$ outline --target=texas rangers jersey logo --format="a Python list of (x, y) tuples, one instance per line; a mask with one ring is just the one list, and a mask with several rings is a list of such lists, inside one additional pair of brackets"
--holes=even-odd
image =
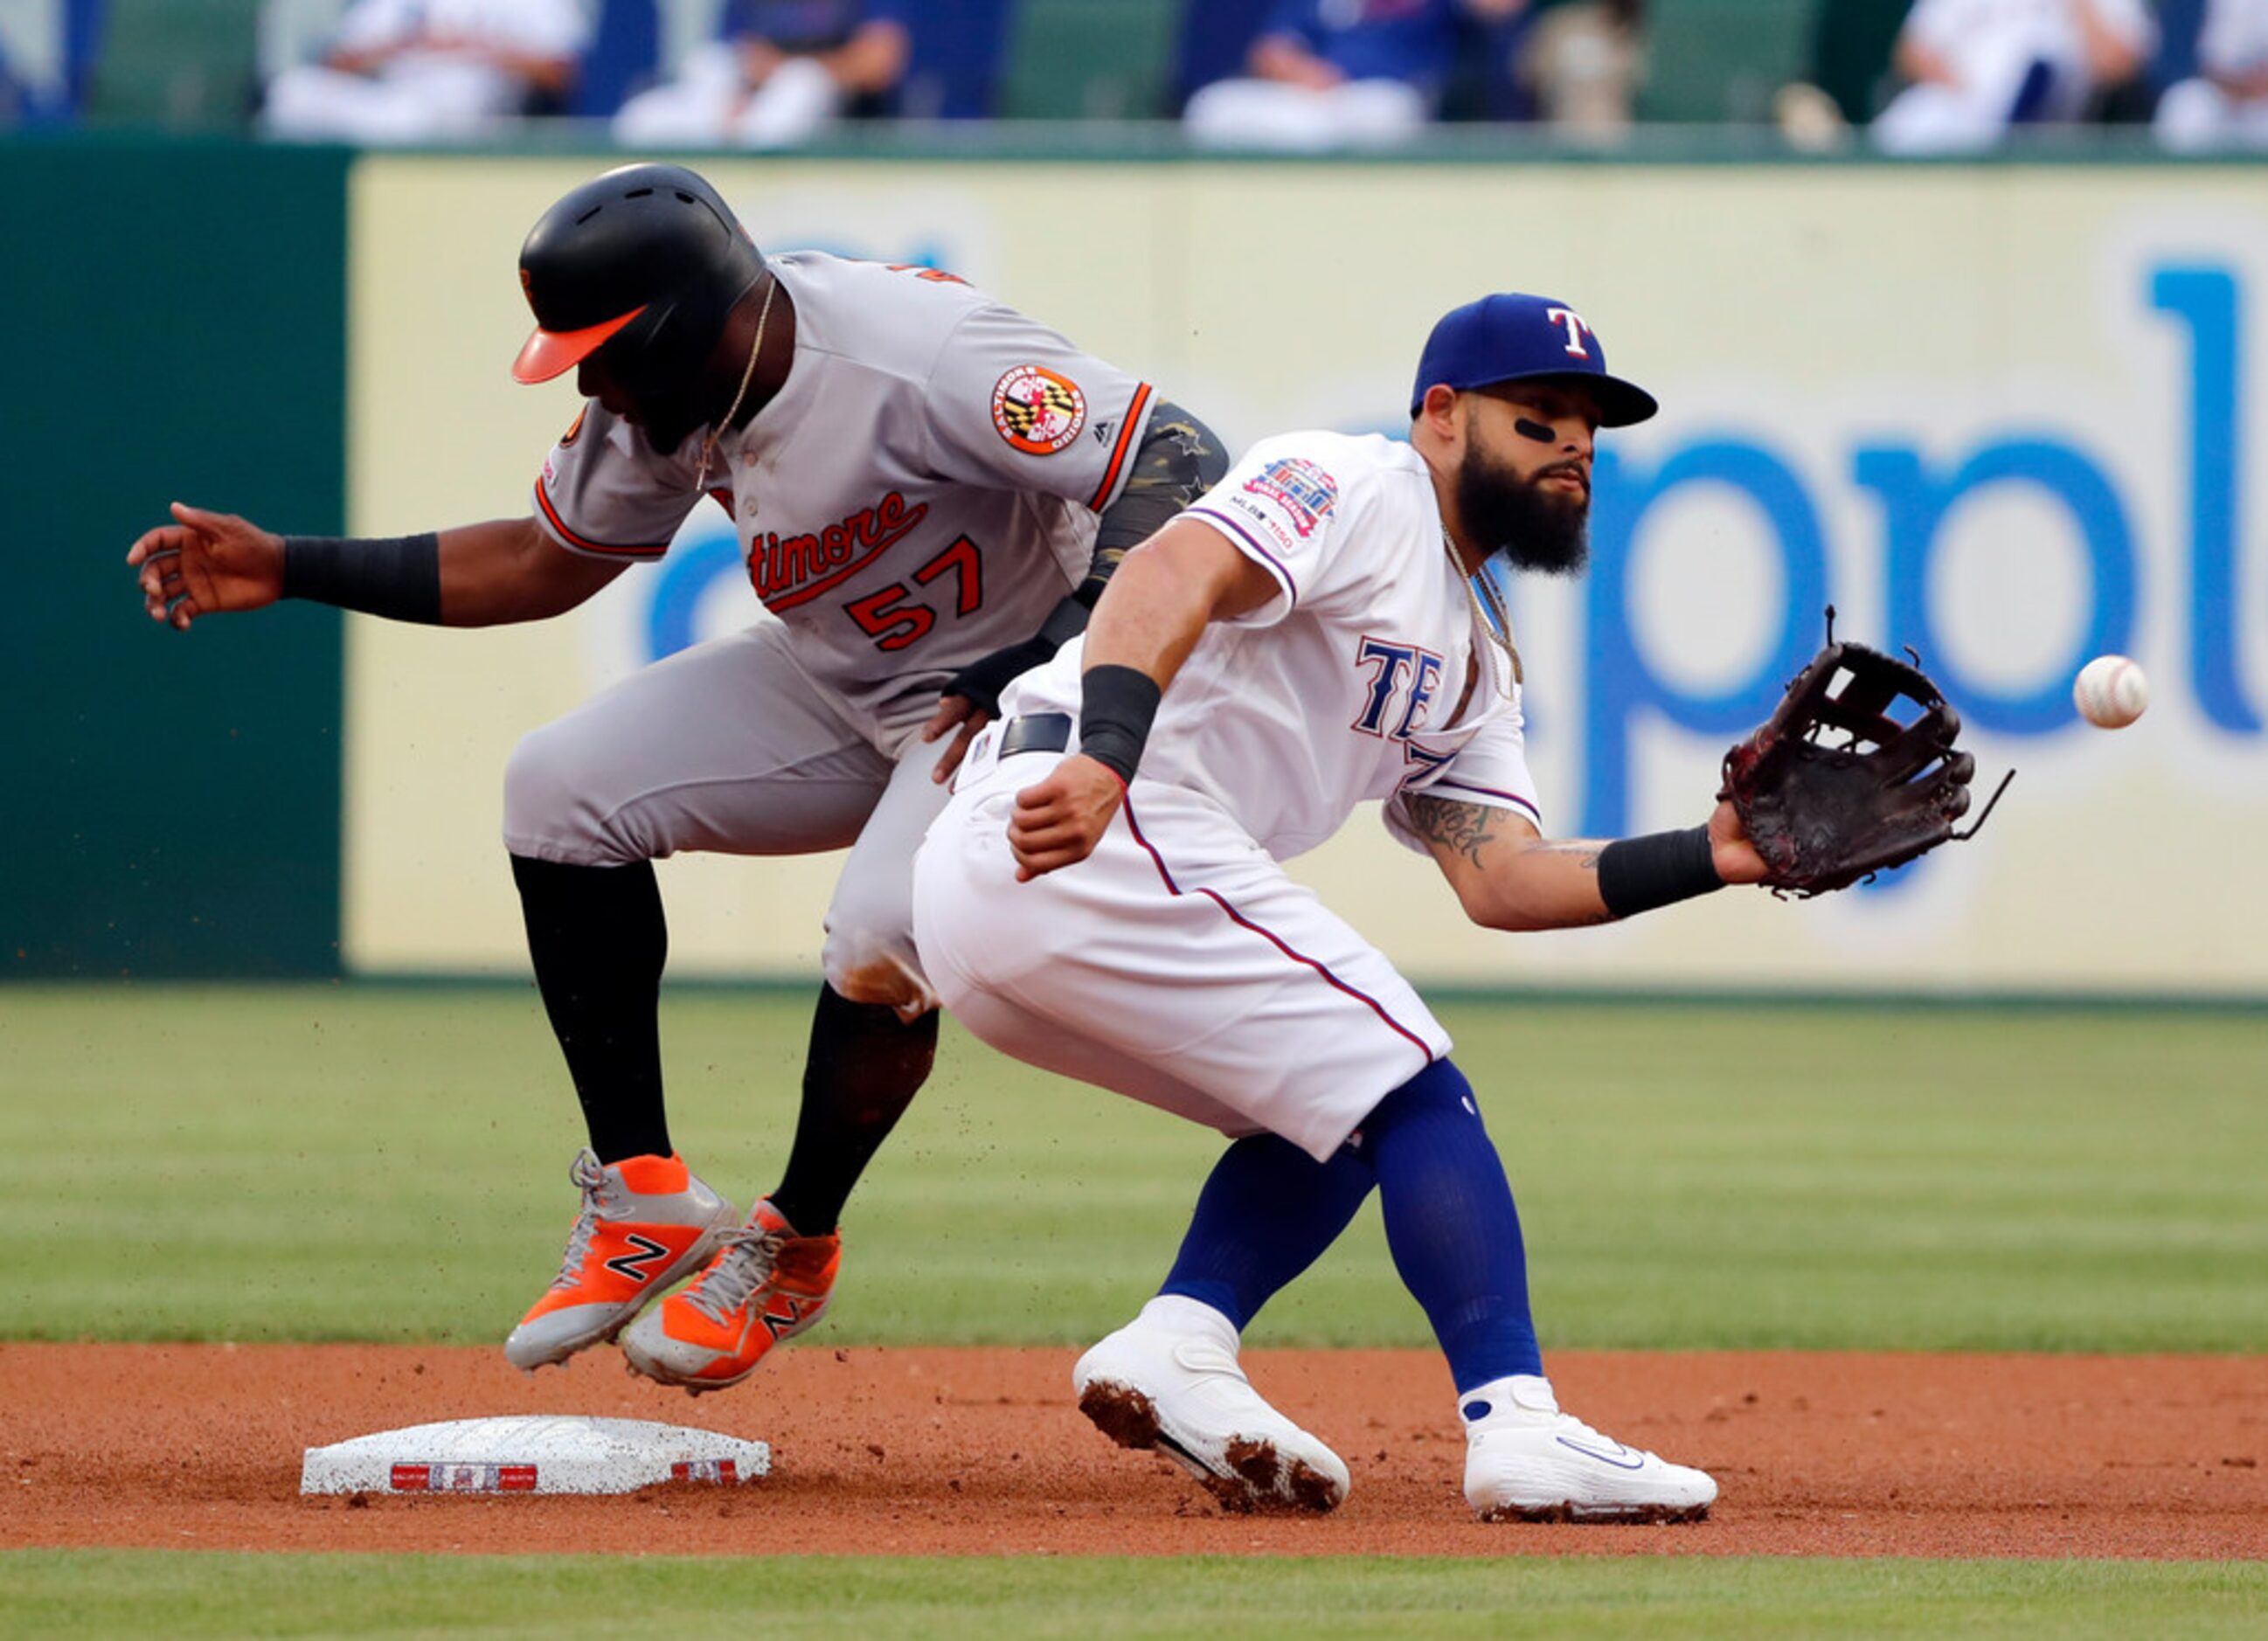
[(1031, 455), (1049, 455), (1072, 444), (1086, 422), (1086, 404), (1081, 390), (1071, 379), (1035, 364), (1016, 366), (999, 378), (991, 395), (991, 416), (1000, 437), (1013, 448)]
[(1285, 458), (1270, 462), (1259, 474), (1246, 482), (1242, 489), (1273, 503), (1302, 539), (1310, 536), (1322, 520), (1335, 506), (1339, 494), (1336, 482), (1329, 473), (1311, 461), (1299, 458)]
[(1357, 647), (1357, 670), (1366, 672), (1363, 709), (1350, 727), (1359, 732), (1404, 742), (1425, 725), (1439, 691), (1445, 667), (1444, 657), (1418, 646), (1364, 636)]

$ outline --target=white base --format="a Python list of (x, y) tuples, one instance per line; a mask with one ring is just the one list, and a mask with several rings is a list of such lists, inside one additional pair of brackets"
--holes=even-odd
[(302, 1495), (367, 1493), (618, 1494), (674, 1481), (739, 1485), (770, 1473), (770, 1452), (766, 1443), (646, 1421), (561, 1416), (518, 1416), (445, 1422), (374, 1433), (304, 1453)]

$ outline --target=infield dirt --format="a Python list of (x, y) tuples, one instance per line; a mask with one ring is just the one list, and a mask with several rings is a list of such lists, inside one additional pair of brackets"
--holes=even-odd
[[(1355, 1475), (1349, 1502), (1320, 1520), (1225, 1515), (1196, 1484), (1160, 1458), (1116, 1450), (1077, 1416), (1069, 1391), (1071, 1350), (787, 1348), (743, 1387), (695, 1402), (626, 1376), (610, 1349), (529, 1381), (486, 1348), (19, 1344), (0, 1347), (0, 1545), (391, 1551), (925, 1554), (1369, 1554), (1639, 1553), (2256, 1558), (2268, 1552), (2268, 1358), (1558, 1352), (1550, 1364), (1565, 1404), (1616, 1438), (1712, 1471), (1723, 1491), (1711, 1520), (1681, 1527), (1483, 1527), (1461, 1498), (1462, 1443), (1440, 1359), (1418, 1351), (1250, 1351), (1246, 1365), (1263, 1393), (1343, 1453)], [(387, 1427), (514, 1412), (583, 1413), (692, 1424), (771, 1442), (775, 1474), (741, 1490), (669, 1487), (623, 1498), (301, 1498), (297, 1490), (301, 1449)]]

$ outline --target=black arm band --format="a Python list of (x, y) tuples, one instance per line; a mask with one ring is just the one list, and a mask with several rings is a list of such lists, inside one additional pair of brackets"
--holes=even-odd
[(1712, 892), (1724, 886), (1714, 865), (1709, 831), (1705, 825), (1684, 830), (1668, 831), (1616, 841), (1602, 848), (1597, 860), (1598, 887), (1609, 914), (1617, 920)]
[(1161, 697), (1161, 687), (1147, 674), (1134, 667), (1103, 664), (1088, 669), (1083, 673), (1079, 752), (1111, 769), (1124, 782), (1130, 784)]
[(353, 539), (285, 537), (282, 597), (313, 601), (406, 622), (438, 625), (442, 621), (438, 534), (431, 532), (407, 537)]

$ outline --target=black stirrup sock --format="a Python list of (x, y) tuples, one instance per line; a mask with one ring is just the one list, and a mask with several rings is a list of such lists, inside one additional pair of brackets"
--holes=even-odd
[(602, 1164), (644, 1154), (672, 1155), (665, 1114), (658, 1019), (659, 990), (666, 954), (666, 925), (652, 863), (603, 866), (562, 864), (512, 855), (512, 867), (521, 900), (535, 979), (583, 1109), (592, 1148)]
[(843, 1205), (863, 1172), (928, 1076), (934, 1058), (939, 1026), (935, 1009), (908, 1025), (891, 1006), (855, 1004), (825, 985), (814, 1013), (796, 1132), (782, 1182), (769, 1196), (775, 1209), (801, 1234), (823, 1235), (836, 1228)]

